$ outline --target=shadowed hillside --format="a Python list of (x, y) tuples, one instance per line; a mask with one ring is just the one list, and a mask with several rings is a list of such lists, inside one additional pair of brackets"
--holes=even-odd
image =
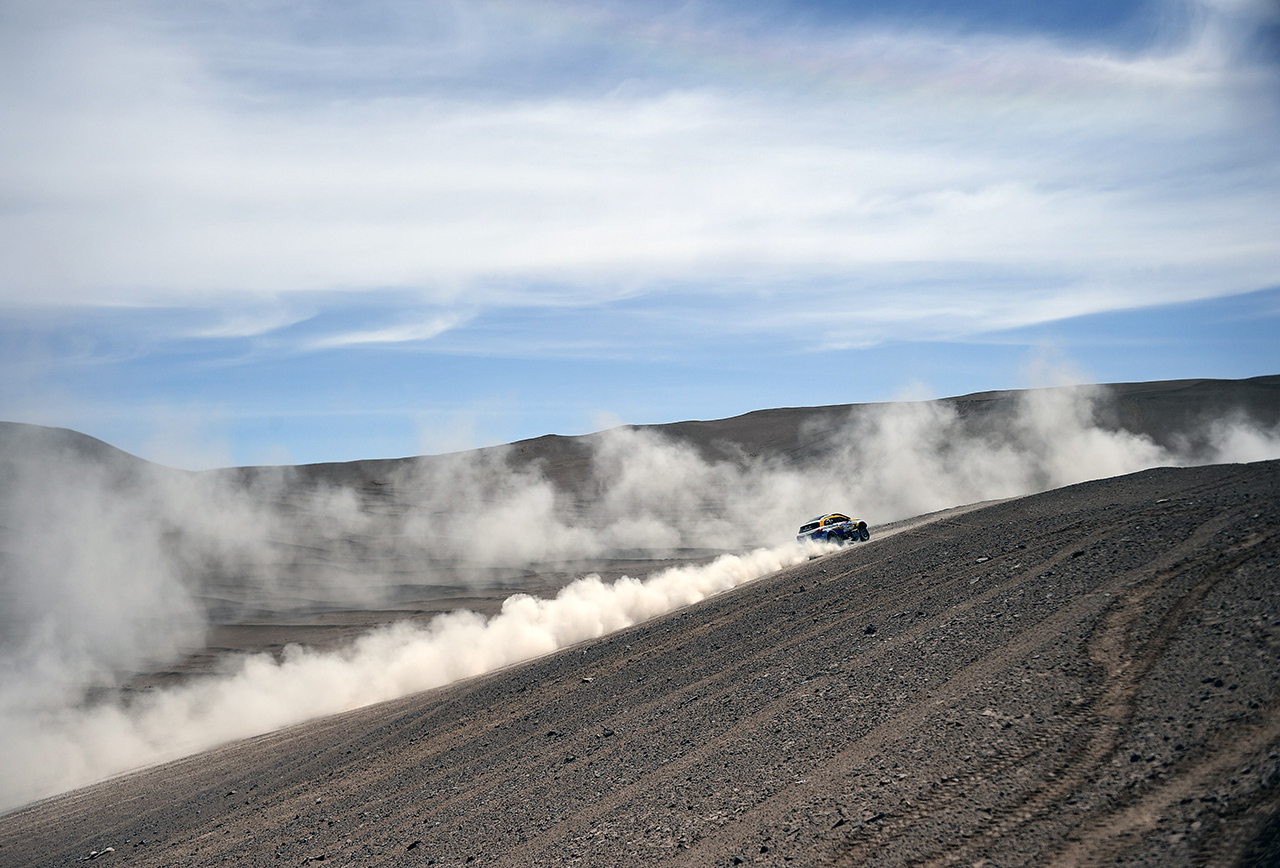
[(0, 818), (0, 866), (67, 865), (106, 851), (113, 862), (137, 865), (419, 864), (454, 865), (1115, 865), (1271, 865), (1280, 791), (1280, 606), (1275, 580), (1280, 554), (1280, 461), (1257, 464), (1157, 470), (1086, 483), (935, 520), (780, 572), (665, 617), (484, 677), (268, 735), (53, 799)]

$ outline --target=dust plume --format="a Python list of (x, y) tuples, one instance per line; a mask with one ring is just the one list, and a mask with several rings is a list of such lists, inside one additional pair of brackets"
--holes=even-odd
[[(801, 433), (798, 447), (750, 454), (731, 444), (675, 439), (644, 428), (618, 428), (578, 440), (572, 461), (521, 460), (515, 447), (401, 462), (374, 481), (288, 468), (254, 472), (187, 473), (142, 462), (94, 441), (17, 427), (0, 436), (0, 769), (0, 808), (244, 736), (421, 690), (518, 662), (671, 611), (808, 557), (815, 550), (794, 543), (795, 528), (810, 516), (836, 510), (855, 513), (873, 526), (954, 505), (1014, 496), (1160, 465), (1280, 458), (1280, 433), (1241, 415), (1226, 415), (1164, 442), (1106, 423), (1107, 393), (1090, 387), (1024, 391), (1000, 413), (971, 413), (952, 401), (863, 405)], [(517, 593), (491, 619), (464, 611), (378, 629), (340, 650), (323, 653), (292, 645), (279, 660), (268, 655), (228, 658), (217, 676), (122, 700), (114, 687), (203, 645), (207, 626), (292, 609), (381, 606), (405, 586), (511, 579), (542, 565), (636, 551), (722, 556), (703, 564), (610, 583), (588, 574), (548, 600)]]
[(135, 767), (178, 757), (231, 740), (437, 686), (531, 658), (634, 624), (798, 562), (834, 546), (797, 544), (720, 557), (708, 565), (672, 568), (642, 582), (628, 577), (606, 585), (598, 576), (583, 576), (549, 600), (518, 594), (507, 598), (500, 614), (488, 619), (464, 610), (440, 616), (423, 628), (403, 622), (370, 632), (341, 652), (320, 654), (291, 645), (280, 662), (261, 654), (230, 662), (222, 678), (190, 684), (143, 698), (130, 707), (110, 704), (53, 715), (4, 715), (6, 785), (0, 796), (6, 806), (65, 789)]

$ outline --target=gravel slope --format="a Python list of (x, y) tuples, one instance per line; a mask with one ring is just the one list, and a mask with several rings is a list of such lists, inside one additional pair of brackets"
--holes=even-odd
[(1280, 854), (1280, 462), (1152, 471), (1085, 484), (943, 517), (796, 567), (647, 624), (488, 676), (254, 739), (42, 802), (0, 818), (0, 865), (63, 865), (83, 860), (136, 865), (669, 865), (1275, 865)]

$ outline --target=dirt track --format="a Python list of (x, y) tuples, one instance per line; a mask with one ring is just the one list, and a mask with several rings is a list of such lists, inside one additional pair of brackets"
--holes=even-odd
[(140, 865), (416, 865), (1102, 865), (1273, 865), (1280, 854), (1280, 461), (1253, 465), (1150, 471), (1002, 503), (899, 532), (786, 571), (656, 621), (479, 679), (276, 733), (56, 798), (0, 819), (0, 865), (62, 865), (112, 847), (94, 862)]

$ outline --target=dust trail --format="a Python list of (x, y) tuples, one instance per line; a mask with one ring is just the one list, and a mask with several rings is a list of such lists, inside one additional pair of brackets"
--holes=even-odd
[(130, 708), (108, 705), (45, 719), (16, 717), (5, 721), (6, 747), (0, 749), (5, 770), (0, 804), (11, 806), (128, 770), (302, 721), (387, 700), (493, 670), (633, 625), (834, 549), (826, 544), (806, 543), (723, 556), (708, 564), (672, 568), (642, 581), (625, 577), (609, 584), (592, 574), (571, 583), (551, 600), (521, 594), (507, 598), (499, 615), (487, 619), (466, 610), (439, 616), (422, 628), (404, 621), (369, 633), (341, 652), (320, 654), (292, 645), (279, 663), (267, 654), (237, 660), (236, 669), (210, 682), (196, 683), (143, 698)]
[[(0, 807), (277, 726), (407, 693), (525, 659), (671, 609), (795, 560), (793, 533), (803, 519), (829, 511), (853, 512), (875, 525), (973, 502), (1017, 496), (1152, 466), (1280, 458), (1280, 432), (1231, 415), (1185, 433), (1186, 449), (1161, 446), (1146, 436), (1098, 423), (1107, 395), (1097, 387), (1026, 391), (998, 415), (966, 416), (947, 402), (914, 402), (862, 407), (820, 430), (802, 432), (803, 454), (709, 454), (649, 430), (621, 428), (595, 435), (578, 459), (575, 485), (556, 484), (538, 465), (518, 466), (500, 449), (405, 464), (381, 486), (310, 481), (288, 467), (247, 480), (228, 474), (191, 474), (150, 465), (98, 442), (0, 432)], [(385, 602), (397, 586), (486, 570), (509, 570), (635, 548), (757, 550), (750, 556), (613, 585), (583, 578), (552, 601), (516, 596), (494, 620), (459, 612), (423, 628), (400, 626), (374, 632), (344, 651), (322, 654), (292, 648), (280, 664), (266, 658), (230, 661), (221, 676), (123, 704), (92, 704), (91, 698), (201, 646), (208, 623), (310, 607), (364, 608)]]

